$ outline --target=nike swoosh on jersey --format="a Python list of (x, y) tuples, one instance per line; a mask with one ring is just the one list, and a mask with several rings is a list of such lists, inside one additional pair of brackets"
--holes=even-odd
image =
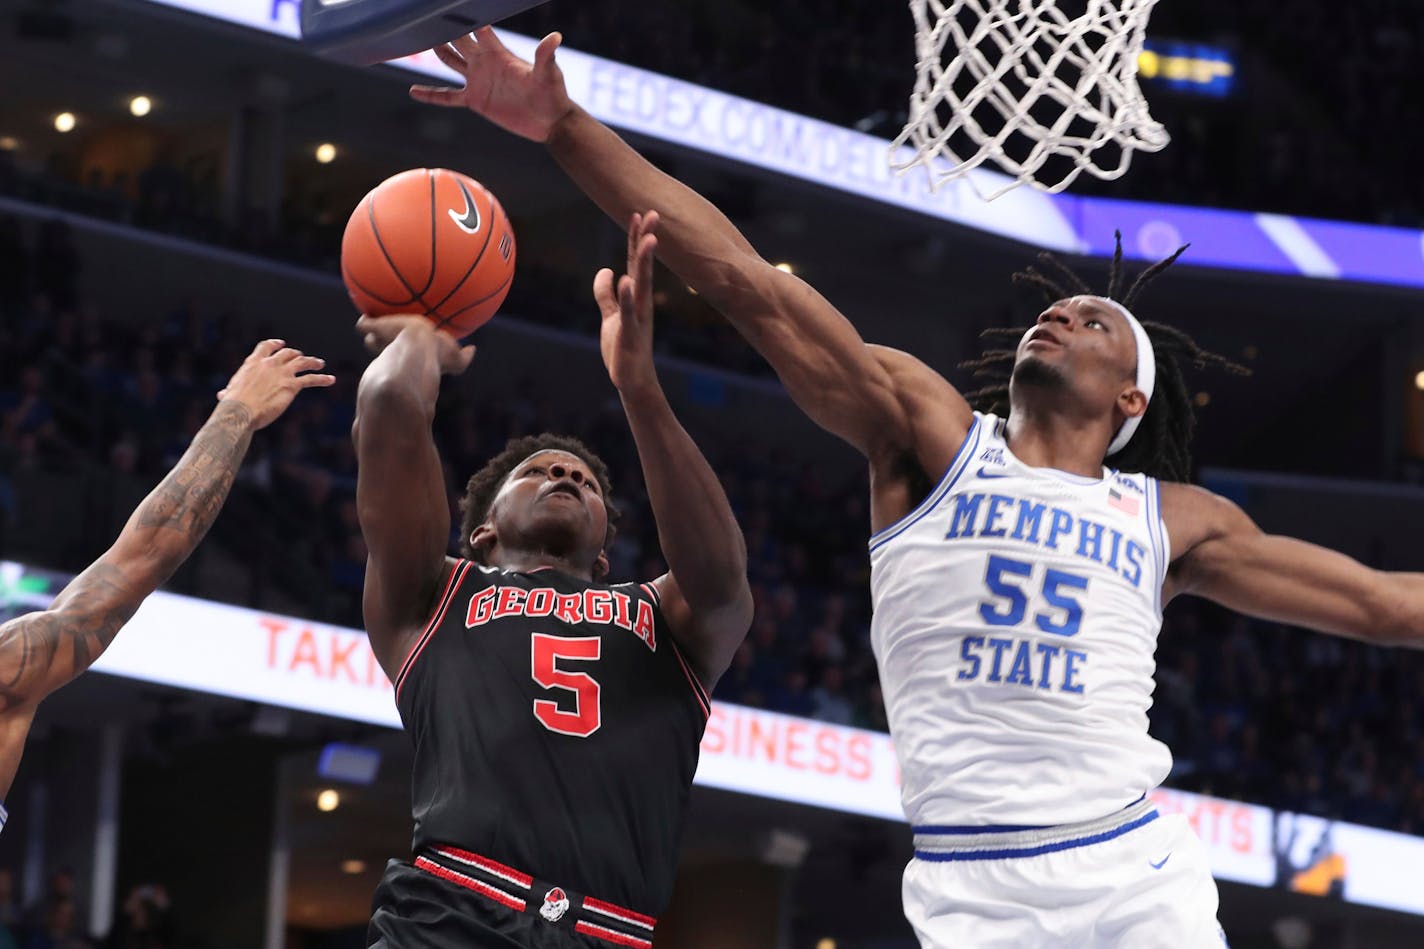
[(1162, 858), (1160, 862), (1154, 862), (1149, 860), (1149, 865), (1153, 867), (1153, 869), (1160, 870), (1170, 858), (1172, 852), (1170, 852)]
[(978, 472), (978, 477), (986, 479), (1005, 478), (1011, 475), (1007, 472), (996, 472), (992, 473), (986, 468), (981, 466)]
[(463, 213), (459, 213), (454, 209), (449, 209), (447, 213), (456, 225), (469, 234), (474, 234), (479, 230), (481, 223), (479, 210), (472, 196), (462, 181), (457, 180), (456, 182), (464, 199), (465, 209)]

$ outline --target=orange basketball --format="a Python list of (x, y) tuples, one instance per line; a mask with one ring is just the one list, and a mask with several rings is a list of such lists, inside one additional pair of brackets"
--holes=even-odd
[(352, 301), (361, 312), (374, 316), (421, 312), (456, 337), (465, 336), (492, 318), (510, 289), (515, 263), (515, 241), (510, 223), (499, 202), (486, 188), (467, 176), (444, 169), (411, 169), (387, 179), (365, 196), (350, 217), (342, 240), (342, 275)]

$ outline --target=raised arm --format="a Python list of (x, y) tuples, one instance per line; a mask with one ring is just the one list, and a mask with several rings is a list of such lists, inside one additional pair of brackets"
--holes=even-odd
[(663, 611), (675, 637), (707, 690), (711, 690), (745, 636), (751, 620), (752, 601), (746, 574), (746, 545), (722, 486), (704, 456), (674, 415), (657, 378), (652, 350), (652, 276), (658, 216), (635, 214), (629, 228), (628, 273), (615, 284), (612, 270), (599, 271), (593, 289), (602, 313), (601, 350), (611, 378), (619, 393), (637, 448), (668, 574), (658, 580)]
[[(917, 451), (904, 398), (892, 377), (868, 351), (854, 327), (839, 311), (803, 281), (766, 263), (722, 213), (690, 188), (659, 171), (610, 130), (569, 100), (554, 55), (560, 39), (555, 33), (540, 43), (532, 66), (505, 50), (491, 29), (483, 29), (435, 52), (466, 79), (465, 89), (414, 88), (411, 95), (423, 102), (466, 107), (515, 133), (545, 144), (564, 170), (605, 212), (623, 225), (638, 211), (656, 207), (662, 219), (659, 254), (671, 269), (721, 311), (774, 368), (794, 400), (818, 424), (845, 439), (872, 460), (912, 447)], [(956, 428), (942, 435), (957, 448), (971, 421), (968, 406), (963, 404)]]
[(1166, 594), (1185, 593), (1198, 595), (1245, 614), (1381, 645), (1424, 648), (1424, 574), (1376, 571), (1343, 554), (1294, 538), (1265, 534), (1237, 505), (1202, 489), (1184, 485), (1162, 485), (1163, 515), (1175, 553)]
[(285, 347), (279, 339), (261, 342), (221, 392), (219, 404), (176, 465), (136, 509), (112, 546), (62, 590), (48, 609), (19, 617), (0, 626), (0, 797), (9, 789), (36, 703), (86, 670), (103, 652), (146, 597), (167, 580), (198, 546), (224, 503), (254, 432), (276, 419), (302, 388), (331, 385), (334, 378), (325, 374), (297, 374), (322, 367), (324, 361)]
[(449, 568), (445, 557), (451, 524), (442, 466), (431, 434), (441, 374), (463, 372), (473, 357), (473, 347), (463, 347), (422, 316), (387, 316), (378, 318), (362, 317), (357, 326), (368, 348), (377, 354), (359, 381), (353, 436), (358, 460), (357, 498), (358, 516), (368, 552), (363, 604), (365, 621), (374, 654), (392, 681), (434, 605), (439, 585)]

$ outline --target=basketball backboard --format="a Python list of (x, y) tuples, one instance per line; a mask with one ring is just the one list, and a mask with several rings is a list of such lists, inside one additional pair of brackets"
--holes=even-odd
[(301, 0), (301, 26), (303, 42), (317, 53), (347, 62), (369, 65), (399, 58), (419, 52), (538, 5), (545, 0)]

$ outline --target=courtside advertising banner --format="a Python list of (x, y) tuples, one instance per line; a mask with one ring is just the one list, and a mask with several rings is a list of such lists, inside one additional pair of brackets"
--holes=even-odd
[(1300, 893), (1424, 915), (1424, 885), (1417, 869), (1424, 866), (1424, 842), (1421, 838), (1308, 815), (1283, 812), (1276, 814), (1274, 847), (1279, 869), (1277, 886)]
[(899, 797), (899, 770), (888, 734), (840, 726), (797, 717), (715, 702), (702, 743), (695, 783), (739, 792), (898, 821), (904, 820)]

